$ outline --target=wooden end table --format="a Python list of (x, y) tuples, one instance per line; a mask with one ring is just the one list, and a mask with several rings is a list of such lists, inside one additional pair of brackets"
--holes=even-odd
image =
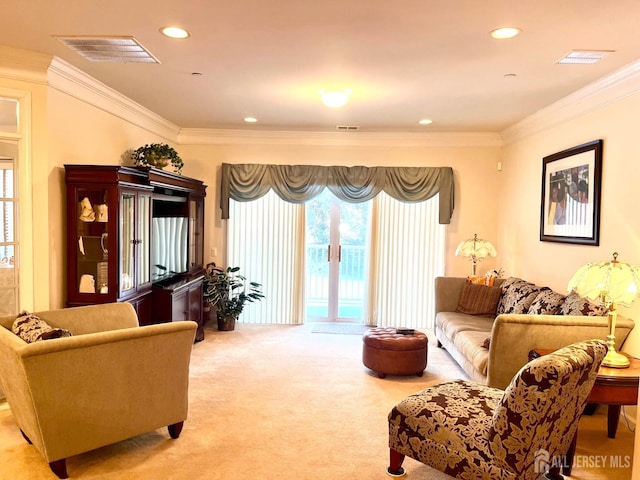
[[(608, 405), (608, 424), (607, 429), (609, 438), (615, 438), (619, 421), (620, 410), (622, 405), (637, 405), (640, 374), (640, 360), (621, 352), (630, 359), (630, 366), (626, 368), (615, 368), (601, 366), (592, 389), (588, 398), (588, 403), (585, 413), (592, 414), (598, 404)], [(576, 446), (577, 436), (576, 432), (562, 469), (564, 475), (570, 475)], [(529, 361), (553, 351), (552, 349), (535, 349), (529, 352)], [(559, 467), (549, 472), (548, 478), (552, 480), (559, 480), (563, 478), (559, 473)]]

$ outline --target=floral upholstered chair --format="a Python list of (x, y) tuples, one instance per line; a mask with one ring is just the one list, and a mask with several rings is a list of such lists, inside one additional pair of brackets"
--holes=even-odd
[(393, 408), (389, 415), (389, 431), (390, 465), (387, 471), (391, 476), (404, 476), (403, 459), (408, 456), (456, 478), (468, 480), (493, 479), (534, 480), (554, 466), (558, 466), (563, 455), (567, 453), (578, 427), (578, 422), (596, 378), (598, 369), (607, 349), (606, 344), (599, 340), (591, 340), (571, 345), (531, 361), (518, 372), (504, 391), (467, 381), (452, 381), (429, 388), (409, 396)]

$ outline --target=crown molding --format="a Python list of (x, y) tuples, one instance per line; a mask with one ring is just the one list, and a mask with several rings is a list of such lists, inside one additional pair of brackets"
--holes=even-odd
[(602, 78), (538, 111), (504, 130), (501, 135), (505, 145), (510, 144), (553, 127), (563, 122), (573, 119), (621, 100), (640, 91), (640, 59), (620, 69), (612, 74)]
[(179, 144), (230, 145), (294, 145), (303, 146), (396, 147), (500, 147), (504, 144), (499, 133), (468, 132), (439, 132), (423, 133), (389, 132), (332, 132), (264, 130), (215, 129), (181, 129), (178, 139)]
[(176, 141), (180, 130), (178, 126), (149, 110), (61, 59), (54, 56), (48, 71), (48, 82), (50, 87), (116, 116), (139, 127), (173, 142)]
[(46, 84), (47, 80), (47, 70), (53, 57), (42, 53), (19, 49), (0, 45), (0, 77), (15, 80), (41, 84)]

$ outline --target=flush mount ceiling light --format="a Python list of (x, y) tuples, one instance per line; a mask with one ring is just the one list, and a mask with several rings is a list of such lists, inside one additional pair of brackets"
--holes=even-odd
[(242, 120), (247, 123), (256, 123), (258, 120), (254, 117), (246, 117)]
[(613, 50), (595, 50), (587, 51), (573, 50), (563, 57), (555, 63), (562, 64), (594, 64), (601, 60), (608, 55), (614, 52)]
[(489, 34), (495, 39), (507, 39), (512, 38), (516, 36), (521, 33), (521, 29), (514, 27), (503, 27), (494, 30)]
[(426, 118), (418, 121), (419, 124), (422, 125), (428, 125), (433, 123), (434, 122), (430, 119), (426, 119)]
[(164, 35), (171, 38), (178, 39), (184, 39), (190, 36), (189, 32), (179, 27), (173, 26), (167, 26), (160, 29), (160, 32)]
[(351, 89), (343, 88), (342, 89), (322, 90), (320, 92), (323, 103), (327, 106), (331, 108), (338, 108), (344, 106), (347, 102), (351, 93)]

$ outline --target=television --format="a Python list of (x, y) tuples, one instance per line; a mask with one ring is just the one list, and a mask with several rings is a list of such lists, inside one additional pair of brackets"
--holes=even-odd
[(160, 281), (181, 273), (187, 272), (188, 266), (188, 217), (152, 217), (152, 242), (151, 249), (152, 271), (152, 282)]

